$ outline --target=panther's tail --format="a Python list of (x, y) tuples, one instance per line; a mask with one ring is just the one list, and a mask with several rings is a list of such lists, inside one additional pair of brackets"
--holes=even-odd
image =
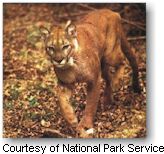
[(139, 83), (139, 75), (138, 66), (135, 55), (134, 54), (129, 45), (125, 36), (125, 35), (121, 29), (121, 33), (123, 33), (119, 35), (121, 35), (121, 47), (124, 54), (125, 55), (129, 62), (131, 67), (132, 67), (133, 74), (132, 79), (133, 77), (133, 81), (132, 81), (134, 92), (140, 93), (141, 91)]

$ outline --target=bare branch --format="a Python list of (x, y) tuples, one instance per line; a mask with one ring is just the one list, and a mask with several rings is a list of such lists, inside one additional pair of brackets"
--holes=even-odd
[(127, 23), (136, 27), (142, 30), (146, 31), (146, 29), (138, 24), (138, 22), (135, 22), (127, 20), (128, 19), (121, 18), (123, 22)]
[[(144, 31), (146, 31), (146, 28), (142, 26), (144, 26), (144, 24), (140, 23), (127, 20), (128, 19), (121, 18), (123, 22), (124, 22), (128, 24), (132, 25)], [(74, 13), (68, 14), (64, 14), (57, 16), (60, 18), (69, 18), (78, 16), (82, 16), (90, 12), (91, 11), (83, 11), (85, 12)], [(91, 10), (95, 10), (97, 9), (93, 9)], [(78, 4), (81, 5), (83, 4)]]
[(136, 37), (128, 37), (127, 40), (130, 41), (141, 40), (145, 40), (146, 38), (146, 36), (140, 36)]
[(71, 17), (82, 16), (90, 12), (91, 11), (85, 11), (83, 12), (74, 13), (68, 14), (63, 14), (57, 16), (60, 18), (67, 18)]
[[(146, 25), (138, 22), (136, 22), (130, 21), (126, 19), (122, 18), (122, 21), (137, 27), (145, 31), (145, 28), (141, 26), (145, 26)], [(96, 8), (89, 6), (85, 4), (77, 4), (80, 6), (88, 9), (93, 11), (98, 10)]]
[(96, 8), (89, 6), (85, 4), (77, 4), (80, 6), (84, 8), (86, 8), (93, 11), (98, 10)]

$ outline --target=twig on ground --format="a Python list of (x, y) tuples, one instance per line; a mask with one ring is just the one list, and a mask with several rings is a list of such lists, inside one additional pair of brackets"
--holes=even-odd
[(43, 128), (42, 131), (43, 129), (43, 134), (46, 136), (51, 137), (55, 137), (58, 138), (56, 137), (63, 138), (72, 138), (74, 137), (64, 134), (57, 130), (49, 128)]

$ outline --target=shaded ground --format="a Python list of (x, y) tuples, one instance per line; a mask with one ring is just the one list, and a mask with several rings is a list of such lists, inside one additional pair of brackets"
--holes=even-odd
[[(4, 22), (3, 45), (3, 55), (4, 83), (3, 96), (4, 100), (3, 108), (4, 132), (3, 136), (12, 138), (23, 137), (42, 137), (43, 133), (42, 128), (53, 128), (66, 136), (68, 135), (74, 137), (75, 133), (67, 124), (61, 115), (56, 103), (57, 99), (55, 96), (55, 89), (58, 81), (53, 70), (52, 65), (47, 59), (44, 50), (43, 44), (40, 39), (39, 26), (43, 25), (48, 27), (54, 24), (58, 24), (69, 19), (76, 21), (87, 12), (97, 8), (109, 8), (120, 13), (124, 19), (123, 22), (125, 30), (126, 31), (130, 42), (136, 53), (139, 64), (140, 76), (140, 84), (142, 88), (142, 93), (139, 95), (132, 92), (131, 83), (131, 70), (128, 64), (120, 90), (113, 93), (115, 104), (109, 106), (108, 110), (103, 111), (103, 90), (104, 84), (102, 81), (102, 92), (98, 110), (95, 121), (95, 126), (96, 132), (94, 137), (105, 138), (123, 138), (144, 137), (146, 134), (146, 66), (146, 49), (145, 30), (145, 8), (144, 4), (105, 4), (97, 5), (93, 4), (89, 5), (83, 4), (48, 4), (4, 4)], [(77, 116), (81, 118), (86, 102), (86, 97), (85, 84), (77, 84), (72, 101), (76, 111)]]

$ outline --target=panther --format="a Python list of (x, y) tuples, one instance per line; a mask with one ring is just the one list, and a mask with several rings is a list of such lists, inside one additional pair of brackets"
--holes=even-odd
[[(106, 105), (112, 102), (112, 86), (117, 86), (119, 80), (121, 77), (123, 71), (124, 73), (124, 66), (123, 62), (125, 58), (129, 63), (132, 69), (132, 84), (134, 91), (139, 93), (140, 89), (138, 77), (138, 66), (136, 58), (134, 53), (131, 49), (124, 34), (121, 22), (121, 18), (119, 14), (108, 9), (99, 9), (101, 10), (92, 11), (79, 20), (77, 24), (72, 23), (70, 20), (63, 26), (52, 26), (49, 30), (44, 27), (39, 28), (44, 39), (45, 47), (46, 52), (54, 66), (54, 70), (56, 74), (59, 81), (59, 86), (57, 92), (59, 99), (59, 105), (64, 117), (69, 124), (79, 132), (89, 132), (93, 127), (94, 118), (96, 113), (100, 95), (101, 79), (102, 78), (106, 81), (106, 85), (104, 95), (104, 102)], [(69, 100), (72, 94), (72, 90), (74, 89), (74, 84), (78, 82), (87, 82), (87, 103), (85, 109), (84, 114), (80, 122), (78, 121), (73, 108)], [(112, 67), (116, 68), (115, 74), (112, 77), (110, 69)]]

